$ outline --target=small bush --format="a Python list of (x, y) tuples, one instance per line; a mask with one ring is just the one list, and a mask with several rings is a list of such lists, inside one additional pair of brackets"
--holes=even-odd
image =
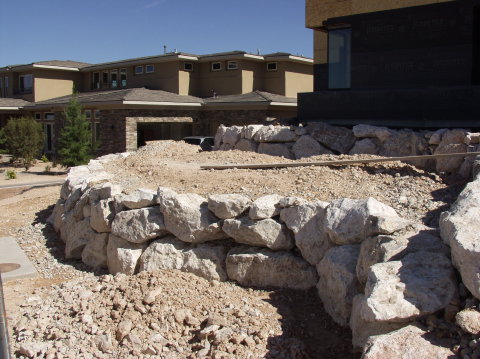
[(12, 156), (13, 161), (19, 159), (27, 171), (32, 166), (40, 151), (43, 145), (44, 137), (41, 124), (32, 118), (22, 117), (20, 118), (13, 118), (9, 120), (4, 128), (5, 140), (6, 147)]
[(46, 165), (44, 170), (47, 174), (48, 173), (51, 171), (51, 166), (47, 165)]
[(49, 161), (48, 157), (44, 154), (43, 154), (40, 160), (44, 163), (50, 162)]
[(13, 170), (8, 170), (7, 169), (6, 174), (7, 179), (16, 179), (16, 172)]

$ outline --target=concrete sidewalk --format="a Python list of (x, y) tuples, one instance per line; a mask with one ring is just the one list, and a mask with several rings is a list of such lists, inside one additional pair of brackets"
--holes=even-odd
[(29, 278), (36, 277), (38, 274), (34, 266), (20, 247), (14, 238), (10, 237), (2, 237), (0, 240), (0, 264), (17, 264), (21, 266), (19, 268), (12, 271), (6, 273), (2, 273), (2, 281), (7, 282), (13, 280), (24, 278)]

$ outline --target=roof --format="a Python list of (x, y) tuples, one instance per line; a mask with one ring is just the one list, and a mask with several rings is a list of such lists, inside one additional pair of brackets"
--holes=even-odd
[(4, 69), (9, 70), (18, 70), (34, 68), (64, 69), (77, 70), (92, 65), (88, 63), (67, 60), (49, 60), (47, 61), (39, 61), (28, 64), (24, 64), (10, 65), (0, 68), (0, 70)]
[(293, 98), (262, 91), (254, 91), (249, 93), (236, 95), (219, 96), (214, 98), (213, 97), (205, 99), (204, 100), (206, 104), (229, 104), (252, 103), (289, 104), (294, 105), (298, 104), (297, 103), (297, 99)]
[(17, 110), (24, 107), (25, 106), (31, 104), (31, 103), (22, 99), (6, 98), (0, 98), (0, 110)]
[[(90, 103), (111, 103), (131, 105), (154, 105), (159, 104), (170, 105), (175, 104), (179, 105), (184, 104), (200, 104), (204, 101), (198, 97), (180, 95), (160, 90), (151, 90), (144, 88), (134, 88), (130, 89), (126, 89), (95, 92), (90, 92), (78, 93), (77, 96), (78, 101), (83, 104)], [(68, 103), (72, 95), (70, 95), (37, 102), (31, 106), (51, 105), (64, 105)]]

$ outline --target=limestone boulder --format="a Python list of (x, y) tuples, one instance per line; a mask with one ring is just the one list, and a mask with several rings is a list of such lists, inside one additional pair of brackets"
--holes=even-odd
[(129, 275), (133, 275), (136, 271), (139, 259), (148, 244), (142, 243), (139, 244), (130, 242), (123, 239), (112, 234), (109, 235), (107, 250), (107, 261), (108, 269), (111, 274), (123, 273)]
[(268, 195), (257, 198), (251, 205), (249, 212), (249, 217), (254, 220), (271, 218), (279, 215), (281, 210), (280, 203), (284, 197), (276, 194), (271, 194), (273, 195)]
[[(459, 170), (464, 160), (464, 157), (456, 156), (457, 157), (441, 158), (436, 159), (436, 171), (440, 173), (441, 172), (454, 173)], [(450, 143), (442, 144), (443, 140), (442, 142), (435, 151), (434, 155), (443, 154), (462, 153), (467, 152), (467, 146), (463, 143)]]
[(96, 233), (91, 229), (88, 218), (81, 221), (77, 221), (73, 219), (73, 216), (71, 216), (65, 223), (61, 231), (61, 235), (65, 242), (65, 257), (68, 259), (80, 259), (83, 251), (87, 243), (94, 238)]
[(119, 204), (129, 209), (138, 209), (153, 206), (157, 204), (157, 194), (155, 191), (147, 189), (138, 189), (127, 195), (120, 195), (117, 200)]
[(455, 319), (456, 324), (465, 332), (474, 335), (478, 335), (480, 332), (480, 312), (473, 308), (469, 308), (461, 311), (456, 314)]
[(151, 243), (140, 258), (140, 271), (152, 271), (160, 269), (175, 269), (191, 273), (209, 280), (226, 281), (227, 277), (225, 266), (225, 262), (227, 251), (225, 245), (208, 243), (194, 245), (188, 244), (177, 239), (172, 236), (168, 236)]
[(101, 200), (113, 199), (114, 197), (122, 192), (122, 188), (120, 185), (109, 183), (111, 182), (102, 183), (94, 186), (90, 189), (89, 196), (89, 200), (90, 204), (94, 204)]
[(355, 269), (360, 249), (360, 245), (345, 245), (332, 248), (328, 250), (324, 257), (316, 267), (319, 278), (317, 286), (318, 294), (322, 301), (326, 311), (338, 325), (348, 326), (354, 296), (359, 293), (359, 285), (356, 276)]
[(315, 266), (318, 264), (325, 254), (333, 245), (324, 229), (323, 223), (327, 206), (329, 205), (327, 202), (317, 201), (312, 203), (306, 203), (295, 206), (282, 209), (280, 213), (280, 218), (290, 230), (294, 232), (295, 245), (300, 251), (304, 259), (311, 264)]
[(352, 148), (349, 153), (350, 155), (363, 154), (369, 154), (373, 155), (377, 154), (379, 150), (377, 146), (372, 140), (368, 138), (363, 139), (355, 142), (355, 144)]
[(329, 149), (337, 153), (343, 154), (347, 154), (353, 146), (356, 140), (352, 130), (342, 127), (336, 126), (332, 126), (325, 123), (319, 122), (312, 122), (307, 125), (308, 132), (313, 138)]
[(270, 125), (268, 126), (263, 126), (257, 130), (253, 138), (257, 142), (293, 142), (298, 138), (294, 131), (291, 130), (290, 127), (284, 126), (276, 126)]
[(260, 128), (265, 127), (262, 125), (248, 125), (243, 128), (241, 137), (248, 140), (253, 140), (254, 137), (257, 132)]
[(65, 200), (61, 198), (59, 199), (58, 199), (55, 205), (51, 215), (47, 218), (47, 223), (51, 224), (56, 232), (59, 232), (61, 227), (63, 223), (63, 219), (64, 211), (65, 205), (64, 207)]
[(424, 154), (428, 148), (428, 144), (425, 138), (421, 133), (410, 130), (400, 130), (396, 131), (391, 131), (391, 135), (379, 146), (379, 155), (388, 157), (401, 156), (407, 156)]
[(90, 188), (87, 188), (83, 193), (73, 208), (73, 213), (74, 217), (78, 220), (82, 220), (86, 217), (85, 214), (84, 208), (89, 205), (89, 198)]
[(434, 132), (433, 132), (428, 141), (429, 144), (432, 145), (438, 145), (441, 143), (442, 137), (444, 133), (448, 132), (448, 129), (439, 129)]
[(261, 249), (241, 246), (230, 250), (227, 256), (226, 263), (227, 273), (229, 278), (236, 281), (245, 286), (266, 287), (276, 287), (306, 290), (314, 287), (317, 281), (317, 275), (315, 269), (301, 258), (296, 256), (289, 252), (276, 252), (266, 249)]
[[(114, 202), (110, 200), (101, 200), (96, 203), (90, 207), (90, 225), (96, 232), (100, 233), (111, 232), (112, 222), (114, 220), (115, 214), (112, 208)], [(83, 214), (83, 207), (82, 209), (82, 216)]]
[(258, 146), (257, 152), (261, 154), (264, 154), (272, 156), (283, 157), (287, 159), (295, 159), (291, 150), (292, 146), (291, 144), (277, 143), (260, 143)]
[(421, 251), (441, 253), (448, 255), (449, 250), (438, 236), (432, 231), (424, 229), (413, 230), (398, 234), (390, 235), (382, 235), (368, 238), (362, 242), (360, 253), (356, 268), (357, 278), (362, 285), (365, 285), (370, 267), (377, 263), (387, 262), (393, 260), (399, 260), (408, 254)]
[(200, 243), (208, 241), (227, 238), (225, 234), (221, 229), (218, 218), (209, 211), (207, 199), (195, 194), (179, 194), (167, 188), (159, 187), (158, 192), (158, 198), (160, 210), (164, 217), (165, 226), (166, 230), (182, 241), (190, 243)]
[(238, 141), (240, 140), (242, 131), (242, 127), (240, 126), (230, 126), (225, 129), (222, 140), (224, 144), (228, 144), (232, 146), (235, 146)]
[(293, 248), (294, 242), (292, 237), (286, 226), (279, 223), (272, 219), (266, 219), (258, 221), (254, 221), (247, 217), (243, 217), (238, 219), (227, 219), (225, 220), (222, 228), (225, 233), (239, 243), (262, 247), (266, 247), (275, 250), (289, 250)]
[(362, 357), (364, 359), (416, 359), (420, 358), (439, 359), (455, 358), (456, 356), (449, 348), (449, 342), (436, 338), (434, 333), (428, 333), (428, 331), (416, 325), (410, 325), (390, 333), (371, 337), (368, 342)]
[(165, 225), (163, 216), (158, 206), (152, 207), (144, 208), (120, 212), (116, 214), (112, 223), (111, 230), (112, 234), (133, 243), (143, 243), (148, 241), (148, 240), (168, 234), (168, 232)]
[(82, 253), (82, 262), (95, 269), (103, 268), (107, 268), (107, 251), (108, 237), (108, 233), (98, 233), (93, 236), (86, 245)]
[(236, 217), (240, 215), (246, 211), (250, 207), (251, 203), (250, 199), (242, 195), (238, 194), (220, 194), (216, 195), (212, 195), (208, 197), (208, 209), (214, 213), (217, 218), (223, 219), (227, 219)]
[(383, 142), (387, 139), (392, 135), (392, 131), (385, 127), (380, 127), (369, 125), (364, 124), (360, 124), (353, 127), (352, 130), (355, 137), (360, 138), (376, 138)]
[(258, 148), (258, 144), (255, 142), (251, 140), (245, 139), (240, 139), (236, 144), (234, 148), (236, 150), (248, 152), (257, 152)]
[(68, 212), (72, 210), (82, 195), (85, 189), (85, 187), (78, 185), (72, 189), (64, 204), (65, 210), (65, 212)]
[(310, 135), (303, 135), (296, 141), (292, 148), (292, 151), (296, 159), (298, 159), (315, 156), (323, 154), (333, 154), (333, 152), (323, 146)]
[(399, 261), (392, 261), (384, 263), (378, 263), (370, 267), (368, 278), (365, 288), (365, 299), (360, 310), (363, 319), (370, 322), (377, 321), (404, 322), (421, 315), (431, 314), (446, 307), (456, 294), (457, 288), (454, 271), (449, 259), (444, 254), (421, 251), (409, 254)]
[(468, 183), (448, 212), (442, 213), (439, 225), (442, 239), (450, 246), (452, 259), (453, 263), (459, 271), (462, 278), (462, 282), (475, 297), (480, 299), (480, 248), (478, 244), (479, 238), (480, 198), (480, 179), (475, 180), (475, 181)]
[(398, 216), (394, 209), (372, 198), (359, 200), (345, 199), (340, 199), (332, 201), (326, 210), (325, 219), (325, 229), (331, 241), (336, 244), (340, 245), (356, 243), (361, 243), (366, 237), (382, 234), (391, 234), (406, 227), (409, 223)]
[(465, 135), (464, 143), (467, 145), (469, 145), (480, 144), (480, 134), (479, 132), (475, 133), (469, 132)]
[(223, 137), (225, 133), (227, 127), (223, 125), (220, 125), (217, 129), (214, 139), (214, 150), (219, 150), (223, 140)]
[(407, 323), (385, 322), (369, 322), (364, 320), (361, 315), (361, 309), (364, 298), (363, 294), (357, 294), (353, 299), (352, 309), (349, 323), (352, 334), (352, 343), (355, 350), (362, 351), (364, 349), (369, 337), (379, 335), (386, 334), (399, 329), (409, 324)]

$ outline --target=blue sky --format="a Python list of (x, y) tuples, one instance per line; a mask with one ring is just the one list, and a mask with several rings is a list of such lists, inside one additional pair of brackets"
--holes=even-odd
[(313, 52), (313, 32), (304, 26), (305, 0), (79, 0), (0, 0), (0, 66), (55, 59), (72, 60), (95, 63), (159, 54), (163, 53), (163, 46), (167, 44), (167, 51), (177, 50), (184, 52), (198, 54), (237, 50), (266, 53), (282, 51), (311, 57)]

